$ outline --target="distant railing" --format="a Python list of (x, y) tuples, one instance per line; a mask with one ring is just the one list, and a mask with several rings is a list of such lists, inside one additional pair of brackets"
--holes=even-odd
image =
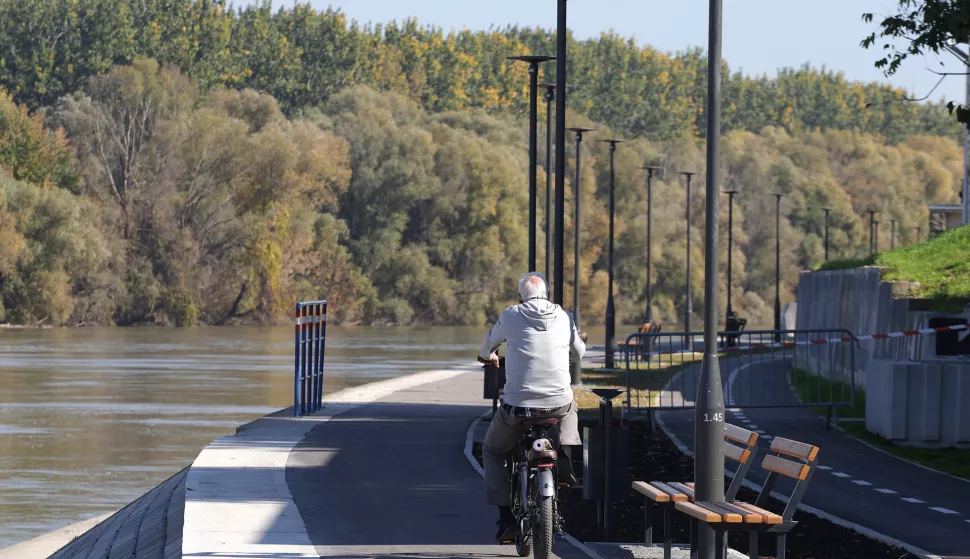
[(322, 408), (323, 383), (327, 312), (327, 301), (300, 302), (296, 304), (295, 333), (294, 407), (294, 416), (298, 417), (315, 412)]
[[(746, 331), (718, 332), (717, 341), (726, 407), (827, 407), (834, 415), (836, 406), (854, 406), (856, 337), (850, 332), (842, 329), (817, 330)], [(631, 333), (624, 346), (627, 409), (693, 409), (699, 382), (700, 365), (703, 357), (703, 333), (699, 332)], [(841, 343), (820, 343), (827, 340)]]

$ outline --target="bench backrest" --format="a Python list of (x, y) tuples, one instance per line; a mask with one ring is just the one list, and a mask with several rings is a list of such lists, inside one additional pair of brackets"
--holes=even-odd
[(759, 506), (764, 506), (779, 475), (789, 477), (795, 481), (795, 486), (782, 515), (785, 522), (790, 521), (802, 498), (809, 482), (817, 466), (817, 456), (820, 448), (806, 443), (778, 437), (773, 440), (770, 449), (771, 454), (766, 455), (762, 462), (762, 468), (769, 473), (755, 504)]
[(759, 435), (754, 432), (732, 424), (725, 423), (725, 441), (724, 454), (726, 458), (738, 463), (731, 483), (725, 493), (725, 500), (733, 500), (743, 483), (745, 477), (758, 451), (757, 442)]

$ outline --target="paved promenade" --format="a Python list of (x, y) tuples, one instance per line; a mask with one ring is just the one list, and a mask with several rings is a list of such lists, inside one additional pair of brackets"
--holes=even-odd
[[(338, 394), (318, 416), (296, 419), (280, 415), (264, 418), (245, 427), (238, 435), (217, 440), (202, 452), (187, 475), (183, 558), (222, 557), (250, 559), (321, 557), (482, 558), (517, 556), (513, 547), (494, 545), (496, 510), (485, 502), (481, 477), (464, 455), (465, 439), (469, 426), (490, 407), (481, 397), (481, 368), (472, 366), (463, 371), (429, 372), (375, 384)], [(562, 539), (555, 548), (562, 559), (580, 559), (588, 556), (579, 548)]]

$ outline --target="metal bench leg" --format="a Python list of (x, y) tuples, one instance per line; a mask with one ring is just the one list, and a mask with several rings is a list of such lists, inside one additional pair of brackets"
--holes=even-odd
[(689, 523), (690, 529), (689, 541), (690, 551), (690, 555), (691, 559), (697, 559), (697, 521), (692, 518)]
[(725, 532), (719, 529), (715, 529), (715, 544), (714, 546), (716, 559), (726, 559), (726, 541)]
[(664, 506), (664, 525), (663, 529), (664, 533), (664, 559), (671, 559), (672, 537), (672, 525), (671, 510), (672, 506)]
[(749, 532), (749, 550), (748, 555), (749, 559), (758, 559), (758, 554), (759, 536), (758, 532), (751, 531), (753, 532)]
[(645, 510), (645, 542), (648, 546), (652, 545), (653, 541), (652, 516), (652, 506), (650, 500), (644, 496)]
[(787, 534), (782, 533), (778, 533), (777, 536), (776, 559), (785, 559), (786, 555), (786, 542)]

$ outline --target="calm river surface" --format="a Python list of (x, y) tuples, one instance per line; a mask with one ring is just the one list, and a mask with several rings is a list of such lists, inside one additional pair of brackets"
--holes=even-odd
[[(97, 515), (117, 510), (192, 462), (202, 448), (214, 439), (233, 432), (238, 425), (292, 404), (293, 328), (229, 327), (180, 329), (145, 328), (107, 329), (0, 330), (0, 548)], [(328, 328), (325, 389), (328, 393), (348, 386), (420, 371), (472, 363), (485, 328)]]

